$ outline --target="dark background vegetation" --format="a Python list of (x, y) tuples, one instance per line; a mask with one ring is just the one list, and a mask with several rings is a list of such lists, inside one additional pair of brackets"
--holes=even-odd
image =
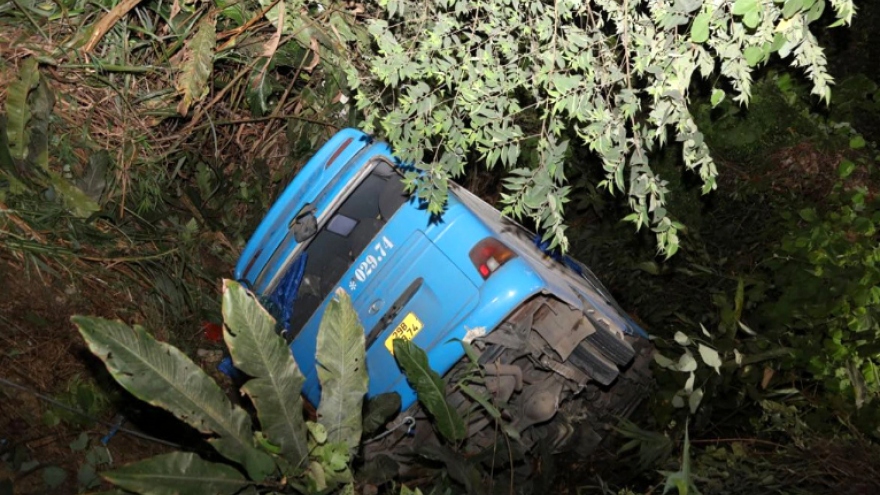
[[(703, 197), (698, 179), (683, 171), (675, 148), (656, 154), (653, 166), (671, 185), (669, 212), (688, 227), (679, 253), (668, 261), (655, 256), (654, 236), (620, 222), (627, 208), (623, 200), (595, 190), (601, 171), (579, 150), (568, 176), (575, 189), (568, 211), (573, 255), (591, 266), (630, 312), (654, 337), (659, 354), (677, 361), (684, 348), (675, 338), (677, 332), (718, 349), (724, 361), (719, 372), (701, 364), (694, 380), (704, 395), (695, 414), (679, 404), (689, 374), (656, 366), (656, 391), (603, 450), (590, 459), (543, 459), (543, 469), (560, 493), (659, 493), (672, 474), (684, 472), (702, 493), (880, 493), (880, 384), (877, 310), (880, 306), (877, 198), (880, 101), (876, 24), (880, 21), (880, 5), (865, 1), (852, 27), (819, 32), (837, 82), (830, 107), (814, 101), (801, 75), (769, 66), (759, 73), (748, 109), (726, 102), (713, 109), (706, 98), (694, 97), (692, 108), (719, 164), (719, 190)], [(31, 13), (25, 17), (4, 4), (0, 12), (0, 102), (27, 57), (43, 57), (40, 72), (54, 103), (44, 122), (50, 169), (93, 195), (100, 211), (71, 215), (71, 204), (40, 174), (0, 157), (0, 377), (26, 389), (0, 383), (0, 494), (13, 479), (16, 493), (75, 493), (99, 487), (92, 471), (163, 452), (168, 446), (120, 432), (96, 449), (121, 414), (131, 429), (178, 443), (187, 439), (172, 420), (129, 398), (108, 380), (69, 322), (71, 314), (93, 314), (141, 324), (202, 362), (221, 382), (227, 378), (214, 370), (222, 346), (206, 336), (204, 323), (219, 321), (219, 280), (229, 275), (240, 250), (272, 201), (312, 151), (351, 118), (339, 100), (339, 81), (309, 66), (306, 52), (289, 49), (270, 64), (270, 92), (253, 91), (261, 60), (217, 59), (209, 97), (185, 119), (168, 111), (169, 76), (153, 49), (166, 32), (110, 31), (119, 44), (86, 60), (52, 56), (65, 43), (74, 43), (80, 21), (60, 22)], [(495, 174), (474, 169), (463, 182), (492, 201), (497, 195)], [(141, 30), (160, 9), (153, 6), (139, 13)], [(258, 50), (258, 42), (234, 32), (228, 38)], [(87, 17), (83, 4), (64, 7)], [(256, 26), (253, 33), (270, 36), (271, 28)], [(691, 455), (683, 456), (687, 429)]]

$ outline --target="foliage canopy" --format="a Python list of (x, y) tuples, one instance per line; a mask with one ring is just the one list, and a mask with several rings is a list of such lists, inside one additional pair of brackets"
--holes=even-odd
[[(569, 193), (565, 171), (579, 165), (570, 163), (567, 137), (575, 136), (600, 158), (605, 175), (602, 187), (627, 194), (632, 213), (625, 219), (656, 232), (659, 250), (671, 256), (677, 250), (679, 225), (665, 211), (667, 184), (649, 165), (648, 153), (672, 139), (680, 143), (684, 165), (702, 178), (704, 193), (715, 189), (716, 165), (688, 107), (694, 75), (715, 79), (711, 100), (717, 105), (729, 91), (736, 102), (748, 104), (753, 71), (776, 54), (808, 73), (815, 95), (828, 101), (832, 79), (826, 69), (826, 58), (810, 28), (824, 13), (825, 0), (659, 0), (591, 1), (451, 0), (436, 2), (412, 0), (380, 0), (386, 15), (368, 25), (379, 52), (370, 62), (369, 75), (350, 71), (349, 85), (358, 89), (356, 106), (366, 114), (365, 129), (385, 133), (403, 158), (422, 164), (423, 174), (412, 176), (433, 212), (442, 210), (447, 180), (460, 175), (475, 153), (490, 167), (500, 163), (510, 171), (502, 198), (505, 213), (533, 219), (553, 244), (567, 248), (563, 212)], [(852, 0), (832, 0), (836, 25), (849, 24), (855, 11)]]

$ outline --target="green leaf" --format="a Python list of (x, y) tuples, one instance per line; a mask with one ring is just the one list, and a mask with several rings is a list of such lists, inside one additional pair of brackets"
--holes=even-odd
[(674, 335), (674, 339), (679, 345), (686, 346), (691, 344), (691, 339), (687, 335), (680, 331), (676, 331)]
[(111, 459), (109, 451), (104, 445), (97, 445), (92, 447), (86, 455), (86, 461), (91, 464), (97, 467), (102, 465), (111, 463)]
[(72, 451), (76, 452), (85, 450), (87, 448), (89, 441), (89, 437), (87, 432), (82, 432), (77, 438), (77, 439), (70, 443), (69, 447)]
[(328, 443), (316, 449), (313, 453), (318, 455), (325, 470), (325, 474), (330, 475), (334, 473), (346, 470), (350, 460), (350, 450), (347, 444), (343, 442), (337, 443)]
[(695, 379), (696, 379), (696, 376), (694, 372), (691, 372), (687, 380), (683, 389), (685, 393), (690, 394), (693, 392)]
[(101, 210), (100, 205), (90, 198), (87, 194), (67, 180), (59, 174), (48, 170), (49, 182), (54, 191), (61, 199), (65, 207), (75, 216), (79, 218), (88, 218), (93, 214)]
[(808, 12), (806, 17), (806, 21), (808, 24), (813, 22), (817, 20), (821, 17), (824, 12), (825, 4), (824, 0), (818, 0), (812, 6)]
[(361, 417), (364, 397), (367, 391), (368, 380), (365, 359), (365, 334), (349, 295), (340, 289), (327, 306), (318, 330), (316, 356), (318, 377), (322, 388), (321, 401), (317, 411), (318, 421), (327, 429), (328, 439), (331, 443), (344, 442), (352, 449), (356, 449), (360, 442), (362, 431)]
[[(252, 114), (257, 117), (263, 116), (269, 111), (268, 100), (272, 93), (271, 83), (269, 85), (269, 77), (266, 70), (266, 63), (265, 58), (260, 60), (252, 71), (250, 79), (247, 85), (246, 93), (248, 104)], [(278, 3), (283, 6), (283, 1)]]
[(46, 80), (41, 78), (28, 98), (30, 113), (30, 119), (27, 125), (27, 132), (30, 136), (28, 146), (27, 157), (23, 164), (29, 167), (36, 166), (45, 171), (49, 170), (49, 127), (55, 100), (54, 94)]
[(30, 137), (26, 127), (31, 115), (30, 108), (28, 104), (28, 95), (38, 84), (40, 77), (37, 61), (33, 58), (28, 58), (23, 61), (16, 81), (9, 85), (5, 104), (7, 117), (7, 134), (9, 145), (9, 150), (13, 158), (17, 160), (24, 160), (27, 155)]
[(401, 405), (401, 399), (399, 394), (395, 392), (391, 392), (378, 395), (368, 400), (363, 420), (363, 431), (366, 436), (376, 432), (400, 411)]
[(60, 486), (65, 480), (67, 476), (67, 472), (63, 469), (57, 466), (48, 466), (42, 470), (42, 478), (44, 483), (50, 488), (55, 488)]
[(281, 454), (281, 450), (280, 446), (271, 443), (267, 437), (260, 430), (255, 433), (255, 441), (257, 445), (267, 452), (274, 454)]
[(754, 29), (761, 23), (762, 15), (761, 10), (755, 10), (747, 13), (743, 18), (743, 24), (750, 28)]
[(459, 383), (458, 386), (461, 391), (481, 405), (485, 411), (487, 411), (492, 418), (497, 420), (501, 420), (501, 413), (491, 402), (491, 398), (486, 394), (480, 391), (475, 390), (465, 383)]
[(749, 66), (755, 66), (763, 60), (764, 56), (764, 52), (761, 47), (753, 46), (748, 46), (743, 52), (746, 61)]
[(309, 482), (310, 488), (309, 493), (324, 491), (327, 487), (327, 481), (325, 471), (323, 465), (316, 461), (311, 461), (307, 473), (310, 483)]
[(713, 89), (710, 100), (713, 108), (722, 102), (725, 98), (726, 94), (724, 90), (715, 88), (717, 89)]
[(742, 330), (747, 334), (751, 336), (755, 336), (758, 334), (757, 333), (745, 324), (740, 321), (737, 321), (738, 327)]
[(691, 473), (690, 444), (688, 431), (686, 426), (681, 466), (680, 470), (676, 472), (662, 471), (660, 472), (667, 478), (662, 493), (665, 494), (674, 487), (679, 495), (700, 495), (700, 493), (694, 485)]
[(783, 16), (787, 19), (789, 19), (796, 14), (802, 10), (804, 6), (803, 0), (786, 0), (783, 9)]
[(684, 399), (682, 395), (683, 391), (682, 393), (681, 391), (675, 395), (672, 399), (671, 404), (676, 408), (683, 408), (685, 404)]
[(97, 205), (100, 201), (102, 196), (106, 188), (107, 180), (106, 181), (107, 172), (111, 164), (111, 158), (107, 150), (100, 150), (89, 155), (88, 165), (85, 172), (82, 177), (75, 181), (75, 185)]
[(10, 152), (10, 148), (8, 140), (7, 129), (7, 123), (8, 121), (6, 115), (0, 115), (0, 171), (4, 170), (9, 174), (13, 174), (16, 172), (15, 163)]
[(716, 350), (709, 347), (703, 344), (698, 344), (698, 350), (703, 361), (709, 366), (715, 369), (718, 374), (720, 374), (720, 368), (722, 363), (719, 354)]
[(437, 461), (442, 462), (449, 477), (465, 486), (464, 493), (471, 494), (486, 493), (480, 472), (477, 468), (479, 463), (465, 457), (451, 447), (434, 442), (428, 442), (417, 447), (417, 454), (426, 458)]
[(325, 444), (327, 441), (327, 432), (325, 427), (320, 424), (309, 421), (305, 424), (307, 424), (307, 428), (313, 440), (319, 445)]
[(643, 271), (652, 275), (658, 275), (661, 273), (659, 265), (653, 261), (645, 261), (638, 264), (637, 267)]
[(252, 483), (241, 474), (229, 465), (205, 461), (193, 453), (173, 452), (173, 453), (160, 455), (101, 474), (108, 481), (127, 490), (139, 493), (149, 493), (153, 495), (206, 494), (214, 495), (235, 494)]
[(743, 278), (739, 277), (734, 299), (734, 318), (737, 320), (741, 319), (743, 310), (745, 303), (745, 282)]
[(308, 458), (308, 450), (301, 389), (305, 380), (283, 338), (275, 332), (275, 321), (253, 296), (237, 282), (224, 279), (222, 310), (225, 325), (224, 338), (236, 367), (253, 378), (243, 385), (242, 390), (253, 400), (263, 433), (271, 443), (277, 445), (288, 460), (298, 466)]
[(758, 7), (758, 0), (736, 0), (733, 7), (733, 15), (745, 15), (751, 12), (757, 11)]
[(100, 485), (100, 480), (94, 466), (88, 463), (83, 463), (80, 467), (77, 474), (77, 481), (80, 486), (88, 489), (96, 487)]
[(140, 326), (130, 327), (120, 322), (95, 317), (73, 316), (71, 320), (76, 325), (92, 352), (102, 360), (115, 380), (136, 397), (152, 405), (164, 408), (202, 433), (213, 433), (220, 437), (208, 440), (223, 456), (247, 466), (248, 459), (260, 454), (267, 456), (253, 448), (251, 420), (244, 410), (231, 404), (225, 394), (211, 378), (177, 348), (157, 341)]
[(680, 357), (679, 362), (677, 367), (679, 371), (686, 372), (691, 372), (697, 370), (697, 363), (695, 359), (692, 354), (688, 350)]
[(851, 149), (860, 149), (865, 148), (866, 142), (863, 136), (859, 134), (851, 138), (849, 145)]
[(707, 41), (709, 37), (709, 26), (712, 14), (708, 12), (702, 12), (696, 16), (691, 27), (691, 41), (698, 43), (703, 43)]
[(856, 167), (855, 163), (849, 160), (844, 159), (839, 166), (838, 171), (840, 179), (844, 179), (848, 177), (852, 174)]
[(395, 339), (393, 345), (395, 358), (417, 394), (419, 401), (435, 419), (435, 424), (440, 433), (448, 440), (453, 441), (464, 438), (466, 430), (463, 420), (458, 413), (446, 400), (446, 385), (440, 376), (430, 368), (426, 353), (411, 341), (400, 339)]
[(666, 369), (677, 370), (677, 365), (675, 362), (659, 353), (660, 352), (654, 352), (653, 355), (654, 361), (661, 367)]
[(208, 80), (213, 70), (213, 62), (216, 39), (216, 17), (212, 14), (207, 14), (199, 23), (194, 36), (188, 40), (183, 51), (183, 61), (176, 84), (176, 90), (183, 95), (177, 109), (181, 115), (186, 116), (191, 105), (202, 100), (207, 94), (209, 90)]
[(691, 414), (695, 414), (702, 400), (704, 393), (702, 388), (698, 388), (692, 392), (689, 397), (688, 403), (690, 410)]
[(805, 208), (799, 211), (799, 216), (804, 220), (808, 222), (815, 222), (819, 219), (814, 208)]

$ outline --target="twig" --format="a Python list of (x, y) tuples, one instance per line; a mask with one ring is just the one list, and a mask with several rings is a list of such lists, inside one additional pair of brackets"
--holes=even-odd
[(140, 3), (143, 0), (123, 0), (118, 4), (96, 23), (88, 42), (83, 46), (83, 52), (87, 54), (93, 50), (107, 32), (124, 16)]
[(179, 251), (179, 248), (174, 248), (167, 251), (150, 255), (129, 257), (119, 257), (109, 258), (85, 256), (79, 256), (80, 259), (88, 261), (99, 262), (122, 263), (126, 263), (146, 261), (162, 258), (173, 254)]
[[(322, 126), (335, 130), (339, 130), (339, 127), (331, 123), (300, 116), (288, 115), (271, 115), (267, 116), (254, 118), (223, 121), (214, 122), (214, 125), (219, 126), (236, 125), (256, 123), (273, 120), (286, 120), (290, 119), (303, 121)], [(190, 133), (202, 130), (208, 127), (208, 124), (202, 124), (190, 129)]]
[[(282, 0), (272, 0), (274, 1), (241, 26), (221, 33), (218, 33), (217, 38), (218, 41), (229, 37), (233, 37), (233, 39), (220, 46), (217, 51), (221, 52), (227, 49), (230, 44), (234, 43), (234, 38), (247, 30), (255, 24), (269, 12), (273, 8)], [(284, 19), (279, 19), (279, 25), (281, 25)]]
[(4, 214), (20, 229), (29, 235), (35, 240), (42, 244), (46, 244), (46, 240), (42, 235), (37, 232), (26, 222), (14, 212), (14, 210), (9, 209), (4, 202), (0, 201), (0, 215)]
[(19, 0), (12, 0), (12, 1), (44, 39), (49, 40), (49, 38), (30, 14), (25, 7), (20, 4)]
[(706, 444), (729, 443), (739, 442), (744, 443), (759, 444), (771, 446), (782, 449), (786, 446), (773, 442), (759, 439), (741, 438), (718, 438), (716, 439), (704, 439), (690, 440), (690, 444)]
[(250, 73), (250, 72), (256, 65), (259, 59), (254, 59), (235, 75), (230, 81), (208, 104), (201, 107), (195, 112), (191, 121), (181, 132), (182, 136), (178, 142), (182, 143), (190, 134), (196, 130), (196, 124), (200, 121), (202, 116), (215, 105), (222, 100), (235, 84), (241, 79)]

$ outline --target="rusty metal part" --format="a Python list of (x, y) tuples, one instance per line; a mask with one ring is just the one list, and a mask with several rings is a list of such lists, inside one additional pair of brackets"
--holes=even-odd
[(521, 391), (523, 384), (523, 377), (522, 370), (519, 366), (506, 364), (494, 363), (490, 363), (483, 366), (487, 375), (500, 377), (505, 376), (512, 376), (515, 380), (515, 391)]
[(578, 309), (574, 309), (558, 300), (548, 298), (545, 303), (536, 311), (532, 327), (550, 346), (560, 357), (561, 361), (565, 362), (580, 342), (593, 333), (595, 329), (591, 323), (584, 318), (584, 313)]
[(545, 422), (552, 419), (559, 407), (561, 401), (560, 396), (563, 386), (563, 379), (554, 375), (549, 375), (549, 379), (526, 387), (517, 400), (518, 410), (514, 427), (521, 432), (532, 425)]
[(531, 332), (535, 312), (545, 303), (546, 297), (539, 296), (534, 298), (522, 306), (513, 313), (497, 328), (481, 340), (487, 343), (496, 344), (504, 348), (519, 351), (526, 348), (528, 337)]
[(539, 361), (542, 365), (563, 377), (574, 382), (578, 388), (582, 388), (589, 380), (589, 376), (577, 368), (560, 363), (552, 359), (549, 356), (543, 355)]
[(506, 403), (512, 396), (515, 390), (519, 390), (516, 387), (517, 383), (513, 376), (502, 376), (498, 377), (487, 377), (485, 381), (485, 387), (492, 395), (496, 402), (501, 403)]

